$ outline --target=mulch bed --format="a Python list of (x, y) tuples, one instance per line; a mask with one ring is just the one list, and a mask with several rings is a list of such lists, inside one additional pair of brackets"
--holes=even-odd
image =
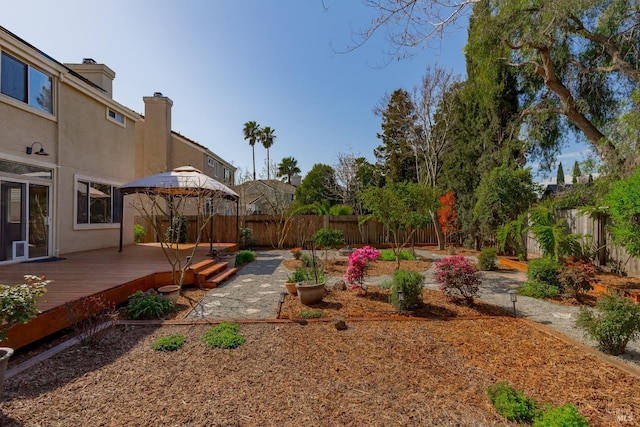
[[(242, 324), (240, 333), (248, 340), (236, 350), (207, 349), (199, 339), (209, 326), (114, 326), (97, 347), (73, 347), (6, 381), (0, 407), (0, 426), (57, 425), (61, 426), (90, 425), (118, 426), (207, 425), (269, 426), (452, 425), (465, 426), (512, 425), (496, 414), (486, 395), (487, 386), (505, 379), (528, 396), (554, 405), (573, 403), (593, 426), (640, 425), (640, 379), (587, 354), (582, 347), (568, 344), (521, 320), (516, 321), (499, 308), (479, 303), (467, 308), (450, 303), (435, 291), (424, 291), (423, 303), (410, 319), (407, 314), (399, 316), (387, 301), (389, 290), (371, 285), (364, 297), (351, 290), (331, 290), (320, 304), (313, 306), (328, 317), (339, 315), (347, 318), (348, 329), (338, 332), (330, 321), (300, 321), (296, 323)], [(175, 353), (155, 352), (150, 347), (156, 338), (173, 333), (183, 333), (188, 339), (184, 347)], [(295, 297), (287, 297), (282, 316), (296, 319), (303, 308)], [(389, 274), (388, 263), (375, 262), (368, 271), (369, 275)], [(185, 308), (173, 317), (179, 320), (199, 296), (192, 294), (178, 303)], [(425, 271), (430, 261), (422, 260), (402, 267)]]

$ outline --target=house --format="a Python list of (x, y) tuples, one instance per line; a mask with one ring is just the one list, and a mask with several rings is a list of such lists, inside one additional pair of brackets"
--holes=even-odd
[(0, 263), (42, 258), (69, 253), (118, 245), (120, 222), (124, 219), (124, 244), (133, 243), (134, 210), (129, 206), (124, 205), (124, 217), (120, 218), (121, 199), (117, 188), (123, 184), (149, 174), (170, 170), (176, 166), (191, 165), (222, 182), (233, 183), (235, 168), (202, 145), (171, 130), (171, 100), (159, 93), (145, 98), (145, 114), (141, 115), (112, 99), (112, 90), (115, 72), (105, 65), (88, 58), (77, 64), (62, 64), (4, 28), (0, 28)]
[(295, 199), (296, 186), (277, 180), (257, 180), (245, 182), (233, 188), (240, 197), (239, 202), (240, 215), (272, 215), (286, 211), (291, 204)]

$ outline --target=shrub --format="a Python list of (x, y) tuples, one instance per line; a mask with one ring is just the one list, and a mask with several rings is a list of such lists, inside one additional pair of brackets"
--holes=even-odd
[(291, 249), (291, 252), (294, 258), (294, 259), (298, 260), (301, 258), (302, 254), (302, 248), (300, 247), (296, 247)]
[(640, 305), (635, 304), (630, 300), (618, 294), (604, 295), (597, 304), (598, 314), (594, 314), (591, 310), (581, 307), (576, 322), (576, 326), (584, 330), (586, 336), (596, 341), (598, 349), (608, 354), (619, 355), (623, 353), (628, 342), (640, 337)]
[(542, 283), (553, 286), (559, 287), (558, 274), (559, 265), (557, 261), (549, 258), (540, 258), (529, 261), (528, 266), (527, 277), (529, 281)]
[(301, 318), (307, 319), (314, 318), (320, 318), (325, 317), (325, 315), (322, 311), (318, 310), (304, 310), (299, 313)]
[(482, 250), (478, 257), (478, 265), (480, 270), (485, 271), (491, 271), (496, 269), (497, 257), (497, 252), (496, 248), (491, 247), (487, 247), (482, 249)]
[(548, 298), (555, 298), (559, 293), (558, 287), (550, 285), (543, 283), (532, 281), (527, 281), (520, 286), (517, 290), (519, 295), (527, 296), (529, 297), (541, 299)]
[(238, 347), (245, 342), (245, 338), (239, 334), (239, 324), (227, 322), (223, 322), (218, 325), (210, 329), (201, 336), (201, 340), (210, 348), (233, 349)]
[(174, 309), (174, 304), (158, 295), (152, 295), (142, 294), (138, 296), (130, 299), (128, 304), (127, 313), (130, 318), (135, 320), (142, 319), (157, 319), (161, 318)]
[(141, 243), (143, 240), (145, 234), (145, 230), (143, 226), (140, 224), (134, 224), (134, 239), (136, 243)]
[(292, 283), (298, 283), (303, 282), (309, 280), (309, 271), (304, 267), (298, 267), (296, 270), (287, 277), (287, 282)]
[(563, 290), (571, 293), (574, 298), (579, 299), (584, 294), (593, 288), (592, 283), (595, 279), (596, 275), (596, 270), (594, 265), (587, 261), (569, 259), (560, 269), (558, 275), (558, 280)]
[(241, 250), (243, 251), (239, 251), (236, 255), (236, 265), (242, 265), (248, 263), (256, 259), (256, 253), (250, 250)]
[(94, 347), (98, 345), (107, 335), (110, 332), (105, 323), (109, 321), (117, 321), (117, 312), (114, 303), (102, 296), (95, 294), (83, 298), (78, 301), (69, 302), (65, 305), (66, 319), (81, 345), (85, 346)]
[[(396, 261), (396, 257), (393, 250), (386, 250), (380, 251), (380, 260), (389, 262), (392, 261)], [(416, 260), (416, 256), (411, 252), (403, 249), (400, 253), (400, 260)]]
[(40, 312), (36, 305), (38, 298), (44, 295), (46, 291), (46, 287), (51, 281), (42, 276), (25, 275), (24, 278), (26, 283), (13, 285), (0, 285), (0, 341), (7, 339), (8, 330), (15, 325), (28, 323), (36, 317)]
[(344, 244), (344, 235), (342, 230), (336, 229), (322, 228), (315, 233), (314, 238), (314, 242), (321, 247), (328, 248), (334, 248), (340, 245)]
[[(422, 293), (425, 277), (421, 274), (414, 271), (399, 270), (395, 272), (393, 277), (392, 292), (389, 298), (389, 302), (397, 309), (402, 310), (414, 308), (418, 303), (422, 302)], [(402, 289), (404, 296), (404, 302), (400, 303), (398, 296), (398, 291)]]
[(534, 420), (533, 425), (535, 427), (556, 427), (560, 426), (583, 427), (588, 427), (589, 425), (585, 418), (580, 414), (575, 406), (570, 404), (566, 404), (564, 405), (547, 409), (544, 413), (540, 415)]
[(366, 268), (370, 261), (377, 259), (381, 253), (371, 246), (365, 246), (358, 249), (351, 253), (348, 258), (348, 264), (344, 278), (347, 282), (351, 285), (352, 289), (357, 289), (362, 292), (366, 292), (364, 285), (364, 277)]
[(522, 392), (514, 389), (505, 381), (491, 385), (487, 390), (490, 400), (499, 414), (512, 421), (525, 422), (530, 422), (538, 415), (537, 402), (533, 399), (526, 398)]
[(181, 334), (171, 334), (173, 335), (164, 336), (159, 338), (152, 344), (152, 348), (157, 351), (174, 351), (180, 349), (184, 344), (186, 340), (185, 336)]
[(439, 289), (443, 292), (446, 297), (455, 302), (463, 302), (472, 305), (474, 297), (478, 294), (480, 283), (479, 273), (473, 265), (462, 255), (449, 256), (435, 262), (435, 267), (436, 271), (435, 280), (439, 285)]

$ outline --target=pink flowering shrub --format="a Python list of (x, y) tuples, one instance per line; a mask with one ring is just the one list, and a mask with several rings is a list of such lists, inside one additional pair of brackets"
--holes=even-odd
[(435, 280), (439, 285), (439, 288), (447, 298), (456, 302), (461, 302), (472, 305), (474, 297), (478, 294), (480, 281), (480, 275), (475, 266), (468, 261), (463, 255), (457, 255), (444, 258), (435, 262), (435, 267), (436, 271)]
[(348, 264), (344, 278), (350, 285), (352, 289), (356, 289), (366, 294), (366, 290), (364, 286), (364, 277), (366, 268), (370, 261), (377, 259), (381, 253), (374, 248), (369, 246), (365, 246), (356, 250), (349, 255)]

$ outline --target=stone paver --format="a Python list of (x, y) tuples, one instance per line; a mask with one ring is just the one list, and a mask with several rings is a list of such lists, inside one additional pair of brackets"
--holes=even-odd
[(238, 274), (210, 291), (189, 315), (186, 319), (275, 319), (280, 293), (286, 291), (284, 283), (289, 271), (282, 265), (282, 260), (289, 256), (289, 251), (284, 251), (272, 250), (268, 251), (258, 251), (256, 260), (243, 267)]

